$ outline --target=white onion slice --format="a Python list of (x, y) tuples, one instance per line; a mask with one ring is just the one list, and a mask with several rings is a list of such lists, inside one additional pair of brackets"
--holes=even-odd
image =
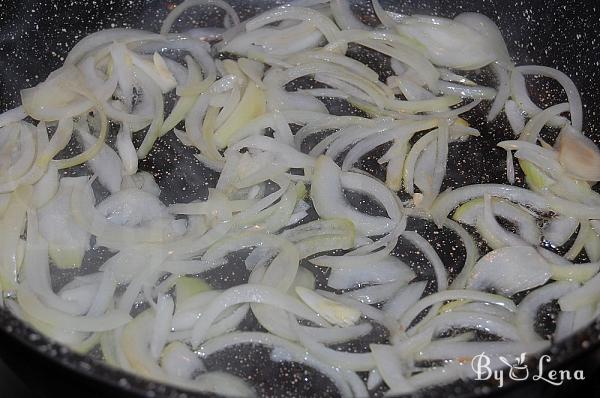
[(492, 287), (502, 294), (510, 296), (518, 292), (536, 287), (542, 285), (550, 278), (551, 274), (550, 266), (547, 262), (533, 247), (527, 246), (514, 246), (512, 247), (504, 247), (493, 251), (484, 256), (478, 261), (473, 270), (467, 286), (473, 289), (484, 289)]
[(89, 332), (95, 332), (112, 330), (129, 322), (131, 318), (127, 313), (120, 311), (112, 311), (97, 317), (85, 317), (73, 316), (46, 306), (34, 294), (29, 287), (21, 285), (18, 290), (18, 300), (22, 309), (31, 316), (39, 320), (48, 324), (60, 326), (76, 331)]
[(563, 73), (555, 69), (542, 66), (526, 65), (524, 66), (519, 66), (515, 69), (524, 74), (529, 74), (546, 76), (554, 79), (561, 84), (567, 94), (570, 110), (571, 123), (576, 130), (581, 131), (583, 123), (583, 113), (581, 100), (579, 92), (571, 79)]
[(367, 236), (382, 234), (391, 231), (394, 225), (394, 221), (388, 218), (371, 216), (361, 213), (354, 209), (348, 204), (343, 196), (341, 181), (340, 169), (329, 157), (323, 156), (319, 156), (315, 165), (314, 178), (312, 183), (311, 192), (313, 199), (313, 203), (319, 215), (325, 219), (336, 218), (347, 218), (351, 220), (358, 232)]
[(166, 295), (163, 295), (158, 298), (156, 308), (156, 312), (153, 324), (153, 331), (150, 343), (150, 353), (155, 359), (159, 359), (167, 340), (167, 336), (171, 328), (171, 321), (175, 304), (172, 298)]
[(448, 284), (448, 275), (444, 264), (431, 244), (427, 240), (417, 233), (413, 231), (407, 231), (402, 235), (406, 238), (422, 252), (432, 266), (436, 278), (437, 290), (441, 291), (447, 288)]
[(398, 321), (403, 316), (406, 311), (419, 301), (425, 290), (427, 282), (414, 282), (398, 290), (395, 296), (384, 305), (383, 309), (388, 316)]
[(299, 340), (306, 349), (310, 353), (318, 359), (334, 367), (344, 369), (355, 371), (369, 371), (376, 367), (375, 362), (371, 353), (353, 353), (334, 350), (327, 347), (313, 340), (308, 336), (297, 329)]
[(308, 353), (303, 347), (276, 336), (267, 333), (253, 332), (235, 332), (209, 340), (203, 344), (199, 349), (200, 357), (206, 357), (214, 353), (234, 345), (245, 344), (259, 344), (274, 347), (280, 347), (289, 353), (292, 359), (300, 363), (304, 363), (314, 368), (325, 375), (332, 380), (343, 396), (350, 396), (352, 393), (345, 378), (341, 377), (338, 369), (324, 363)]
[[(104, 143), (99, 152), (91, 159), (87, 163), (97, 177), (101, 184), (106, 187), (112, 194), (120, 190), (122, 181), (121, 174), (121, 160), (114, 150)], [(92, 148), (96, 141), (96, 138), (90, 134), (87, 121), (82, 121), (77, 126), (76, 130), (83, 145), (86, 150)]]
[(198, 355), (192, 351), (184, 344), (180, 342), (173, 342), (166, 346), (161, 355), (161, 366), (167, 374), (179, 378), (190, 379), (194, 373), (205, 370), (204, 365)]
[(0, 114), (0, 128), (22, 120), (27, 116), (26, 112), (22, 106), (18, 106), (18, 107), (8, 110)]
[(417, 315), (427, 308), (435, 304), (445, 301), (462, 299), (485, 302), (501, 306), (509, 310), (514, 312), (517, 308), (512, 300), (499, 295), (481, 292), (476, 290), (466, 290), (448, 290), (435, 293), (425, 297), (420, 300), (407, 310), (400, 319), (400, 323), (402, 327), (407, 328)]
[(395, 394), (405, 394), (413, 392), (415, 389), (404, 376), (405, 366), (396, 355), (390, 346), (374, 344), (370, 344), (370, 349), (378, 370), (382, 378), (390, 389), (390, 393)]
[(562, 311), (575, 311), (589, 304), (596, 304), (600, 299), (600, 275), (599, 273), (578, 289), (565, 295), (558, 300)]
[[(394, 282), (405, 284), (409, 282), (415, 277), (415, 273), (405, 264), (396, 257), (392, 256), (387, 256), (379, 260), (369, 262), (367, 256), (361, 256), (355, 259), (362, 263), (362, 266), (350, 267), (333, 267), (327, 281), (327, 285), (335, 289), (347, 289), (360, 284), (371, 283), (375, 283), (380, 284)], [(311, 260), (312, 263), (319, 265), (326, 264), (325, 260), (322, 256), (320, 261)], [(344, 256), (346, 260), (350, 260), (349, 256)], [(366, 261), (359, 261), (362, 259)]]
[(85, 186), (88, 182), (86, 177), (66, 177), (61, 179), (56, 196), (39, 210), (40, 234), (48, 241), (50, 256), (56, 265), (61, 268), (75, 268), (80, 266), (85, 252), (89, 248), (90, 240), (90, 234), (79, 226), (71, 211), (72, 199), (72, 193), (80, 187)]
[(307, 307), (296, 299), (282, 293), (276, 289), (268, 286), (247, 284), (231, 288), (222, 293), (219, 297), (211, 301), (205, 312), (202, 314), (194, 326), (192, 334), (192, 345), (196, 347), (204, 340), (208, 329), (221, 312), (233, 305), (247, 302), (264, 303), (278, 307), (294, 313), (299, 316), (322, 326), (328, 324), (317, 316)]
[(467, 201), (475, 197), (480, 197), (487, 193), (493, 196), (504, 198), (533, 208), (541, 212), (553, 210), (557, 212), (577, 218), (588, 219), (596, 217), (600, 210), (597, 206), (580, 204), (551, 195), (543, 196), (522, 188), (498, 184), (478, 184), (460, 188), (440, 194), (431, 209), (431, 213), (436, 223), (440, 224), (447, 214), (459, 204)]
[(556, 282), (544, 286), (532, 292), (523, 299), (519, 304), (515, 321), (519, 335), (521, 340), (528, 343), (538, 341), (542, 339), (536, 332), (534, 328), (538, 311), (541, 305), (545, 304), (558, 299), (571, 292), (577, 290), (578, 284), (570, 282)]
[(500, 318), (490, 314), (483, 314), (475, 312), (459, 311), (452, 311), (438, 315), (419, 325), (419, 328), (426, 327), (433, 328), (435, 335), (449, 329), (460, 328), (474, 329), (493, 334), (506, 340), (519, 340), (519, 336), (514, 325)]
[(398, 289), (406, 283), (404, 282), (401, 283), (397, 282), (384, 283), (386, 284), (368, 286), (345, 293), (344, 295), (367, 304), (374, 304), (386, 301), (395, 294)]
[(356, 323), (362, 314), (355, 309), (336, 302), (320, 295), (311, 290), (298, 286), (295, 290), (300, 299), (305, 303), (319, 315), (329, 322), (343, 327), (352, 325)]

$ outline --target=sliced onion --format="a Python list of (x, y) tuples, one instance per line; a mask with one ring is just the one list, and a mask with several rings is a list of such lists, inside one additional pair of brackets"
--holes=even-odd
[(426, 286), (426, 282), (414, 282), (400, 289), (392, 299), (385, 303), (383, 309), (389, 317), (398, 320), (402, 317), (407, 310), (419, 301), (425, 290)]
[(47, 204), (55, 195), (59, 188), (59, 180), (58, 169), (54, 165), (50, 164), (46, 172), (33, 187), (32, 198), (32, 205), (36, 208), (40, 208)]
[[(100, 149), (97, 154), (88, 160), (87, 163), (97, 177), (101, 184), (106, 187), (112, 194), (120, 190), (122, 181), (121, 174), (121, 160), (117, 154), (107, 145), (102, 143)], [(78, 135), (85, 149), (88, 150), (94, 146), (97, 140), (89, 132), (87, 121), (83, 121), (77, 125)]]
[(97, 209), (93, 207), (93, 199), (88, 187), (78, 187), (74, 189), (71, 198), (71, 210), (78, 224), (92, 234), (103, 239), (103, 244), (112, 246), (120, 247), (127, 244), (131, 244), (147, 242), (163, 242), (171, 240), (183, 233), (180, 228), (180, 223), (170, 218), (160, 218), (152, 222), (145, 226), (133, 227), (125, 225), (117, 225), (107, 220)]
[(525, 127), (525, 119), (521, 111), (516, 103), (512, 100), (508, 100), (504, 105), (504, 109), (511, 128), (515, 135), (519, 136)]
[(501, 197), (533, 208), (541, 212), (553, 210), (563, 214), (578, 218), (593, 218), (600, 210), (594, 206), (584, 205), (550, 195), (544, 196), (537, 194), (526, 189), (511, 186), (496, 184), (477, 184), (444, 192), (439, 196), (431, 209), (431, 213), (438, 224), (453, 209), (457, 207), (457, 205), (475, 197), (480, 197), (487, 193), (492, 196)]
[(391, 348), (390, 346), (376, 344), (372, 344), (368, 347), (371, 349), (371, 354), (382, 378), (390, 389), (391, 394), (407, 394), (413, 392), (415, 389), (404, 376), (405, 369), (402, 363)]
[(319, 215), (325, 219), (332, 218), (348, 218), (353, 222), (357, 231), (365, 235), (375, 235), (389, 232), (393, 227), (394, 221), (387, 218), (370, 216), (359, 212), (350, 207), (343, 196), (340, 178), (340, 168), (328, 157), (324, 156), (320, 156), (317, 160), (314, 173), (314, 178), (311, 189), (311, 193), (315, 207)]
[(183, 13), (188, 9), (192, 7), (207, 5), (213, 5), (225, 10), (233, 25), (238, 25), (240, 22), (239, 18), (236, 12), (227, 2), (220, 0), (186, 0), (177, 6), (165, 19), (161, 27), (160, 34), (163, 35), (167, 34), (171, 29), (173, 24), (180, 16)]
[(46, 306), (36, 297), (29, 287), (21, 285), (18, 290), (18, 300), (22, 309), (31, 316), (45, 323), (53, 325), (59, 325), (75, 331), (90, 332), (94, 332), (112, 330), (129, 322), (131, 318), (127, 313), (119, 311), (112, 311), (104, 315), (97, 317), (83, 317), (73, 316)]
[(516, 311), (516, 307), (513, 301), (502, 296), (488, 293), (481, 292), (476, 290), (466, 290), (449, 290), (435, 293), (423, 298), (408, 310), (405, 313), (400, 319), (401, 326), (403, 326), (405, 330), (418, 314), (427, 308), (437, 303), (450, 300), (457, 300), (461, 299), (485, 302), (501, 306), (511, 311)]
[(297, 300), (280, 292), (276, 289), (271, 287), (258, 285), (247, 284), (228, 289), (217, 299), (213, 300), (195, 324), (192, 334), (192, 345), (196, 347), (204, 340), (207, 331), (213, 322), (222, 311), (233, 305), (245, 302), (267, 303), (267, 304), (282, 308), (294, 313), (301, 317), (316, 323), (322, 326), (326, 324), (308, 308)]
[(206, 370), (200, 358), (184, 344), (180, 342), (173, 342), (166, 346), (161, 355), (161, 366), (167, 374), (178, 378), (191, 379), (193, 374), (199, 371)]
[[(477, 227), (479, 232), (486, 242), (492, 249), (496, 249), (507, 246), (524, 246), (528, 243), (516, 235), (505, 230), (497, 221), (494, 214), (492, 206), (491, 197), (487, 193), (484, 197), (483, 216), (477, 219)], [(530, 237), (533, 244), (537, 244), (539, 241), (539, 235)]]
[(369, 371), (376, 367), (373, 357), (371, 353), (352, 353), (334, 350), (329, 348), (322, 344), (318, 343), (297, 329), (300, 342), (307, 350), (310, 353), (320, 360), (334, 367), (339, 368), (356, 371)]
[(391, 282), (383, 284), (365, 287), (345, 293), (345, 295), (352, 298), (367, 304), (374, 304), (389, 300), (406, 282)]
[(369, 30), (369, 27), (363, 24), (354, 14), (348, 2), (340, 0), (334, 0), (330, 2), (331, 10), (337, 24), (340, 28), (344, 30), (353, 29), (360, 29)]
[(536, 287), (542, 285), (550, 278), (551, 274), (550, 268), (547, 262), (533, 247), (527, 246), (516, 246), (512, 247), (506, 247), (492, 251), (480, 259), (477, 263), (474, 268), (467, 286), (473, 289), (485, 289), (491, 287), (495, 288), (500, 293), (510, 296), (518, 292)]
[(405, 237), (422, 252), (432, 266), (436, 278), (437, 290), (441, 291), (447, 288), (448, 284), (448, 275), (444, 264), (435, 250), (427, 240), (417, 233), (412, 231), (407, 231), (402, 235)]
[(498, 59), (499, 55), (494, 47), (490, 45), (490, 38), (481, 34), (476, 30), (462, 23), (443, 18), (413, 16), (403, 20), (403, 23), (397, 26), (399, 32), (417, 41), (424, 46), (426, 55), (436, 64), (464, 70), (475, 69), (486, 65)]
[(578, 289), (563, 296), (558, 301), (562, 311), (574, 311), (587, 305), (596, 304), (600, 299), (600, 275), (599, 273)]
[(557, 80), (565, 90), (567, 95), (570, 108), (571, 123), (577, 131), (581, 131), (583, 123), (583, 113), (581, 99), (578, 91), (571, 79), (563, 73), (555, 69), (542, 66), (527, 65), (525, 66), (519, 66), (515, 69), (524, 74), (532, 74), (546, 76)]
[(22, 120), (27, 116), (23, 107), (21, 106), (11, 109), (0, 114), (0, 128)]
[(358, 311), (352, 308), (345, 306), (334, 301), (323, 297), (311, 290), (301, 287), (296, 287), (295, 291), (302, 301), (315, 311), (317, 314), (325, 319), (329, 322), (343, 327), (346, 326), (350, 326), (358, 321), (361, 315), (360, 311)]
[(556, 300), (573, 291), (577, 290), (578, 284), (570, 282), (556, 282), (544, 286), (532, 292), (523, 299), (519, 304), (515, 319), (520, 339), (526, 342), (534, 342), (542, 339), (536, 332), (534, 328), (539, 308), (544, 304)]
[(246, 30), (250, 32), (268, 24), (287, 19), (292, 19), (308, 21), (321, 31), (328, 41), (332, 41), (336, 36), (339, 31), (339, 29), (331, 20), (320, 13), (308, 8), (296, 7), (290, 6), (292, 7), (281, 7), (270, 10), (246, 22)]
[(163, 295), (158, 298), (156, 308), (156, 312), (153, 324), (153, 331), (150, 343), (150, 354), (156, 359), (160, 358), (162, 352), (167, 340), (167, 336), (171, 328), (171, 320), (175, 304), (172, 298), (165, 295)]
[(519, 336), (516, 328), (513, 324), (493, 315), (474, 312), (460, 311), (451, 311), (436, 316), (420, 324), (420, 328), (426, 327), (433, 328), (434, 334), (438, 334), (450, 329), (461, 328), (478, 330), (495, 335), (506, 340), (519, 340)]
[(71, 211), (72, 199), (72, 193), (80, 187), (85, 186), (88, 182), (86, 177), (65, 177), (60, 180), (60, 184), (56, 196), (39, 210), (39, 214), (40, 234), (48, 241), (49, 247), (49, 253), (55, 265), (61, 268), (76, 268), (81, 265), (85, 252), (89, 248), (90, 242), (90, 234), (78, 225)]
[[(370, 262), (367, 256), (361, 256), (356, 258), (362, 265), (344, 267), (343, 265), (329, 264), (334, 266), (328, 278), (328, 286), (338, 289), (350, 288), (359, 284), (370, 283), (375, 283), (380, 284), (384, 283), (397, 282), (403, 284), (407, 283), (415, 277), (414, 272), (405, 264), (395, 257), (391, 256), (387, 256), (374, 262)], [(312, 260), (310, 261), (318, 265), (328, 264), (327, 259), (322, 257), (319, 261)], [(343, 264), (344, 260), (340, 259), (340, 263)], [(351, 260), (347, 256), (346, 260)]]
[(291, 359), (301, 363), (305, 363), (309, 366), (313, 367), (325, 375), (332, 380), (341, 393), (349, 396), (352, 393), (345, 378), (341, 377), (338, 370), (333, 367), (322, 362), (309, 353), (301, 346), (290, 342), (286, 340), (270, 334), (257, 332), (236, 332), (209, 340), (200, 347), (199, 352), (202, 357), (206, 357), (227, 347), (242, 344), (259, 344), (274, 347), (281, 347), (290, 354)]

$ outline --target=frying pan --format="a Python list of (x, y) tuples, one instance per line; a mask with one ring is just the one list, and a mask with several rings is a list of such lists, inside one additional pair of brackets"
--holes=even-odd
[[(600, 11), (593, 1), (557, 0), (408, 0), (404, 1), (382, 1), (384, 7), (405, 13), (431, 14), (451, 17), (465, 11), (481, 12), (494, 20), (500, 27), (511, 54), (518, 64), (533, 63), (557, 68), (571, 76), (580, 90), (584, 104), (584, 129), (597, 143), (600, 136), (600, 113), (596, 111), (596, 104), (600, 99)], [(160, 0), (22, 1), (4, 0), (0, 7), (0, 111), (19, 105), (19, 90), (37, 84), (61, 64), (69, 49), (81, 38), (100, 29), (125, 26), (158, 31), (161, 21), (174, 4)], [(75, 393), (82, 396), (200, 396), (176, 388), (147, 380), (110, 367), (89, 356), (78, 355), (40, 335), (5, 310), (0, 309), (0, 355), (37, 394), (48, 397)], [(541, 382), (511, 382), (500, 390), (491, 382), (459, 382), (452, 385), (428, 389), (417, 394), (426, 397), (460, 397), (499, 394), (506, 396), (561, 396), (572, 393), (577, 386), (599, 390), (599, 383), (593, 380), (600, 366), (600, 320), (550, 349), (552, 361), (549, 367), (584, 370), (587, 378), (586, 384), (553, 387)], [(337, 396), (335, 389), (328, 380), (310, 369), (297, 364), (269, 362), (268, 350), (254, 348), (229, 351), (207, 362), (211, 369), (222, 369), (248, 378), (262, 396)], [(482, 106), (469, 118), (469, 122), (481, 130), (482, 136), (453, 148), (444, 188), (476, 183), (505, 181), (504, 154), (493, 142), (510, 137), (504, 117), (491, 124), (483, 123), (486, 107)], [(141, 162), (141, 168), (153, 173), (163, 191), (161, 199), (167, 204), (206, 197), (206, 182), (214, 185), (216, 176), (195, 161), (190, 150), (181, 146), (169, 133), (159, 141), (150, 156)], [(449, 255), (457, 240), (448, 234), (433, 234), (434, 227), (423, 223), (410, 225), (438, 245), (440, 255), (451, 273), (457, 273), (461, 255)], [(221, 14), (207, 7), (193, 11), (177, 25), (181, 29), (194, 26), (214, 26)], [(228, 0), (243, 19), (283, 2)], [(559, 90), (546, 82), (539, 82), (545, 89), (531, 94), (543, 106), (562, 99)], [(108, 254), (97, 248), (86, 256), (85, 263), (89, 270), (105, 260)], [(353, 8), (366, 21), (374, 19), (368, 1), (353, 1)], [(395, 253), (417, 266), (422, 259), (400, 243)], [(371, 163), (362, 165), (376, 175), (380, 171)], [(255, 327), (251, 318), (241, 325), (248, 330)], [(536, 358), (531, 358), (530, 369), (535, 368)], [(370, 339), (385, 338), (376, 332)], [(213, 275), (213, 284), (219, 284), (219, 277)], [(517, 183), (522, 183), (522, 176), (518, 175)], [(366, 344), (358, 342), (356, 349)], [(70, 275), (59, 275), (65, 280)]]

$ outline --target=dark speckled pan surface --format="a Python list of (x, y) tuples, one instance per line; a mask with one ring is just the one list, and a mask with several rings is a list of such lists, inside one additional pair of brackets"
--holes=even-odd
[[(452, 0), (381, 1), (386, 6), (405, 13), (432, 14), (451, 17), (463, 11), (482, 12), (497, 22), (506, 40), (510, 52), (518, 64), (539, 64), (558, 68), (572, 77), (581, 92), (584, 104), (584, 130), (599, 143), (600, 116), (597, 104), (600, 100), (600, 5), (594, 1), (564, 1)], [(156, 31), (172, 3), (154, 0), (32, 1), (2, 0), (0, 4), (0, 110), (9, 109), (19, 103), (19, 89), (35, 85), (61, 64), (69, 49), (84, 36), (101, 29), (126, 26)], [(34, 390), (50, 397), (74, 393), (80, 396), (111, 396), (134, 395), (176, 397), (195, 396), (172, 387), (148, 381), (109, 367), (89, 357), (77, 355), (38, 334), (4, 310), (0, 308), (0, 353)], [(335, 390), (327, 379), (302, 366), (293, 364), (275, 364), (269, 361), (268, 351), (263, 349), (242, 349), (224, 353), (207, 361), (208, 368), (228, 370), (250, 379), (261, 396), (336, 396)], [(486, 107), (482, 105), (468, 120), (482, 131), (482, 136), (455, 147), (450, 160), (451, 172), (444, 184), (449, 187), (478, 182), (504, 182), (504, 154), (493, 143), (509, 135), (504, 117), (490, 125), (482, 122)], [(214, 184), (216, 176), (195, 162), (189, 149), (183, 148), (172, 135), (166, 135), (142, 164), (143, 168), (154, 173), (163, 191), (163, 200), (168, 203), (204, 197), (208, 185)], [(561, 368), (571, 366), (590, 369), (599, 363), (597, 347), (600, 339), (600, 321), (551, 349), (552, 365)], [(424, 391), (418, 395), (426, 397), (461, 397), (497, 393), (514, 396), (563, 396), (539, 383), (514, 383), (498, 391), (493, 384), (466, 382)], [(453, 249), (454, 239), (425, 224), (414, 224), (414, 228), (433, 241), (452, 273), (461, 260), (461, 251)], [(208, 26), (220, 15), (211, 9), (191, 12), (177, 27)], [(281, 1), (229, 1), (244, 19)], [(426, 278), (426, 267), (421, 268), (419, 256), (401, 243), (395, 253), (422, 271), (419, 277)], [(553, 85), (546, 90), (532, 93), (542, 105), (561, 99), (561, 95)], [(98, 249), (85, 258), (88, 269), (102, 261), (106, 254)], [(368, 18), (372, 14), (368, 2), (354, 2), (355, 10)], [(214, 284), (235, 284), (236, 275), (231, 278), (216, 278)], [(366, 161), (363, 166), (376, 174), (382, 172)], [(254, 327), (250, 318), (243, 323), (246, 328)], [(375, 333), (371, 338), (375, 340), (383, 338)], [(362, 207), (369, 208), (369, 203), (360, 203)]]

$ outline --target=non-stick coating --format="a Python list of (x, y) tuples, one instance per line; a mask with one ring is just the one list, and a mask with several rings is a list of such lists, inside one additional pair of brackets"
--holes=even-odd
[[(506, 40), (510, 52), (519, 64), (533, 63), (555, 67), (569, 74), (580, 89), (584, 101), (585, 131), (595, 138), (599, 138), (600, 116), (596, 112), (596, 103), (600, 98), (598, 76), (600, 41), (599, 12), (593, 2), (563, 1), (426, 1), (382, 1), (385, 6), (402, 12), (452, 16), (465, 11), (482, 12), (497, 22)], [(118, 0), (95, 0), (66, 2), (4, 1), (0, 9), (0, 96), (2, 110), (19, 104), (19, 89), (35, 85), (61, 64), (68, 50), (83, 36), (101, 29), (126, 26), (156, 31), (173, 3), (162, 1)], [(34, 332), (5, 311), (0, 309), (0, 329), (8, 335), (0, 341), (4, 346), (16, 341), (31, 350), (82, 375), (81, 379), (93, 378), (131, 392), (175, 396), (178, 390), (132, 376), (67, 351)], [(322, 396), (335, 394), (327, 379), (299, 365), (276, 365), (270, 362), (267, 351), (254, 349), (253, 354), (233, 353), (209, 364), (252, 377), (262, 395), (280, 396), (286, 391), (295, 396)], [(504, 153), (492, 143), (509, 136), (504, 118), (489, 126), (482, 121), (484, 106), (468, 120), (482, 130), (482, 137), (454, 147), (445, 186), (457, 186), (479, 182), (504, 182)], [(183, 147), (169, 134), (141, 165), (145, 169), (154, 173), (163, 191), (163, 200), (168, 203), (193, 200), (205, 196), (207, 185), (214, 184), (215, 175), (202, 168), (191, 156), (192, 151)], [(553, 365), (559, 364), (583, 352), (591, 356), (591, 350), (598, 342), (598, 325), (593, 325), (552, 350)], [(439, 234), (431, 226), (419, 223), (413, 226), (434, 242), (448, 268), (455, 273), (462, 257), (461, 250), (451, 250), (457, 241), (449, 234)], [(493, 385), (465, 383), (448, 388), (439, 388), (423, 392), (426, 396), (465, 396), (493, 391)], [(244, 18), (278, 3), (270, 1), (229, 1)], [(216, 20), (217, 12), (192, 12), (193, 17), (182, 20), (181, 27), (206, 24)], [(396, 252), (423, 272), (421, 278), (426, 278), (427, 267), (422, 265), (422, 259), (401, 242)], [(532, 93), (543, 105), (562, 98), (556, 87), (550, 85), (549, 96), (546, 89)], [(355, 10), (369, 19), (372, 13), (367, 1), (355, 2)], [(98, 264), (108, 254), (97, 249), (86, 261), (90, 264)], [(363, 165), (376, 174), (380, 173), (370, 161)]]

